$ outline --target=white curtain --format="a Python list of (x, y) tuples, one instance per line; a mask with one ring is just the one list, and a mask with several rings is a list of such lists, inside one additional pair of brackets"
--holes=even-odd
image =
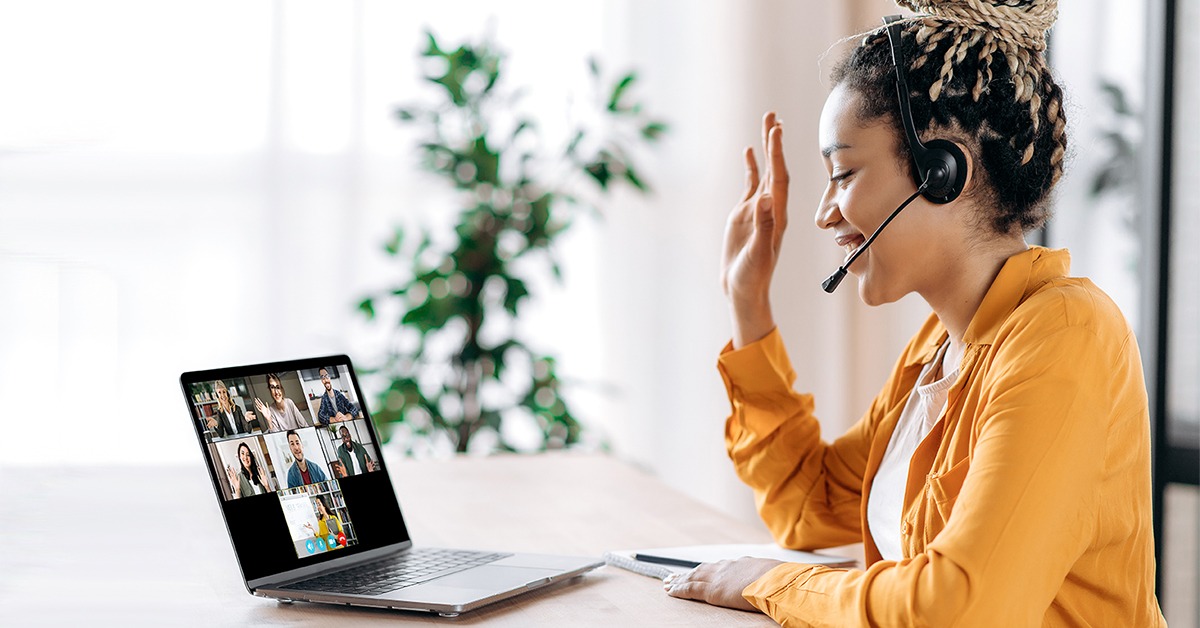
[(353, 310), (359, 296), (388, 282), (392, 271), (379, 246), (399, 220), (445, 221), (455, 206), (440, 184), (417, 170), (412, 132), (394, 122), (394, 106), (429, 96), (417, 79), (423, 26), (452, 41), (491, 30), (509, 54), (511, 84), (536, 84), (527, 101), (549, 133), (565, 127), (561, 102), (584, 87), (584, 59), (597, 51), (611, 72), (637, 68), (640, 94), (672, 127), (664, 142), (641, 158), (653, 197), (620, 196), (607, 205), (603, 221), (582, 220), (564, 242), (566, 285), (546, 283), (525, 324), (537, 345), (558, 354), (579, 415), (623, 457), (654, 471), (672, 485), (716, 507), (752, 518), (749, 493), (734, 477), (722, 449), (723, 420), (729, 408), (714, 362), (730, 331), (718, 280), (720, 245), (725, 216), (743, 186), (740, 150), (758, 144), (761, 114), (775, 109), (784, 121), (792, 179), (791, 221), (772, 299), (797, 371), (799, 389), (815, 392), (827, 439), (838, 435), (863, 412), (927, 308), (916, 299), (873, 311), (860, 305), (851, 281), (832, 297), (817, 285), (841, 260), (841, 251), (810, 220), (827, 177), (816, 150), (816, 125), (835, 51), (821, 60), (834, 41), (874, 25), (895, 6), (876, 0), (854, 3), (617, 1), (580, 3), (248, 2), (164, 3), (125, 1), (0, 4), (0, 217), (0, 295), (0, 392), (9, 424), (53, 428), (53, 440), (0, 439), (0, 464), (197, 463), (199, 459), (176, 380), (182, 370), (344, 351), (364, 364), (377, 354), (381, 329), (364, 324)]

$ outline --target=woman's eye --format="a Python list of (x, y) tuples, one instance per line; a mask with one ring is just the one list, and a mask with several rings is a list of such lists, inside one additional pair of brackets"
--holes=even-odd
[(838, 185), (844, 187), (848, 179), (853, 173), (853, 171), (848, 170), (837, 173), (834, 173), (830, 178), (830, 182)]

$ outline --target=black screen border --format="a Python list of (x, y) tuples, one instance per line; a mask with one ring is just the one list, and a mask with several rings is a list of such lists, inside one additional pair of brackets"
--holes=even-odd
[[(248, 590), (253, 591), (254, 585), (294, 572), (306, 573), (316, 571), (311, 568), (321, 566), (332, 567), (331, 562), (348, 562), (367, 553), (374, 556), (411, 546), (411, 541), (386, 463), (379, 455), (380, 473), (372, 473), (388, 490), (377, 489), (379, 499), (386, 502), (378, 505), (386, 517), (395, 517), (395, 524), (369, 526), (382, 533), (375, 539), (359, 538), (358, 544), (337, 552), (328, 552), (314, 557), (296, 558), (293, 564), (271, 566), (255, 564), (249, 557), (252, 553), (238, 546), (231, 519), (237, 516), (241, 500), (227, 500), (223, 497), (220, 484), (204, 433), (192, 404), (191, 385), (216, 380), (345, 365), (372, 438), (377, 447), (383, 447), (378, 431), (368, 409), (352, 360), (346, 354), (340, 354), (183, 372), (179, 379), (189, 420), (192, 425), (226, 528), (226, 536), (232, 546)], [(257, 499), (267, 497), (263, 495), (245, 499)], [(273, 494), (273, 498), (278, 505), (278, 496)]]

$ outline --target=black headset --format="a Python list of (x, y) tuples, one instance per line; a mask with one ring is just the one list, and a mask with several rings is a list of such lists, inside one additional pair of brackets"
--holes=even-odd
[(960, 148), (954, 142), (935, 138), (924, 145), (917, 136), (912, 118), (903, 56), (900, 50), (901, 34), (900, 16), (883, 17), (891, 47), (893, 64), (897, 75), (897, 89), (901, 118), (914, 164), (914, 179), (918, 186), (917, 191), (893, 211), (871, 236), (846, 259), (841, 266), (822, 283), (823, 291), (833, 293), (847, 274), (849, 266), (869, 248), (884, 229), (899, 213), (919, 196), (937, 204), (946, 204), (958, 198), (964, 188), (967, 171), (966, 159)]
[(925, 189), (921, 194), (930, 202), (944, 204), (955, 200), (961, 193), (965, 184), (967, 172), (966, 159), (961, 149), (953, 142), (941, 139), (934, 139), (923, 144), (917, 136), (911, 112), (904, 58), (901, 52), (901, 15), (883, 17), (886, 27), (897, 77), (897, 89), (901, 119), (914, 164), (914, 180), (918, 185), (925, 184)]

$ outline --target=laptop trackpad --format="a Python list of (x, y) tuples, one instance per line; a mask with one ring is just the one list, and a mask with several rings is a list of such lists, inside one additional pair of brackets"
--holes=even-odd
[(558, 570), (488, 565), (477, 567), (436, 579), (429, 583), (441, 586), (475, 589), (505, 589), (518, 588), (528, 583), (540, 582), (558, 573)]

